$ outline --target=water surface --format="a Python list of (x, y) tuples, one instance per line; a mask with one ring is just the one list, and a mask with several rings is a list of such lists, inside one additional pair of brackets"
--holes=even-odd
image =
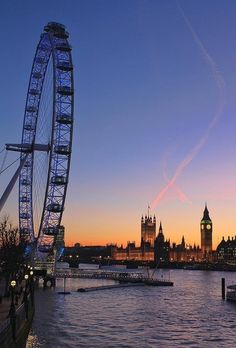
[(72, 293), (66, 296), (60, 295), (56, 292), (63, 289), (63, 280), (57, 280), (57, 289), (39, 289), (36, 293), (36, 311), (32, 329), (27, 342), (27, 348), (39, 347), (52, 348), (96, 347), (117, 348), (122, 347), (149, 348), (153, 347), (164, 348), (172, 347), (209, 348), (236, 347), (236, 305), (221, 299), (221, 278), (225, 276), (227, 286), (236, 282), (236, 273), (203, 271), (175, 270), (171, 271), (163, 271), (165, 278), (171, 278), (174, 282), (174, 287), (136, 287), (105, 290), (81, 293), (76, 292), (77, 288), (110, 284), (114, 281), (104, 280), (69, 279), (66, 282), (66, 289)]

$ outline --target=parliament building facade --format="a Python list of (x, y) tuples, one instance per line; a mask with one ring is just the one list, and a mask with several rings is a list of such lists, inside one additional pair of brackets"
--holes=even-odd
[(154, 261), (158, 264), (169, 262), (189, 262), (194, 261), (198, 262), (207, 261), (212, 261), (212, 223), (207, 206), (206, 204), (200, 224), (201, 242), (201, 248), (195, 245), (193, 246), (186, 244), (184, 236), (183, 236), (180, 244), (173, 243), (171, 246), (170, 240), (165, 239), (161, 221), (159, 227), (158, 234), (156, 234), (156, 218), (154, 214), (153, 218), (149, 213), (145, 217), (141, 216), (141, 237), (140, 246), (136, 247), (135, 242), (128, 242), (126, 248), (114, 246), (112, 252), (111, 256), (113, 260), (122, 261)]

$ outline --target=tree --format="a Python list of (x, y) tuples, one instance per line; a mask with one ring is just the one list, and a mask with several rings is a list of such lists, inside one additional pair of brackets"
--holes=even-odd
[(11, 279), (15, 279), (17, 274), (22, 267), (24, 260), (24, 256), (25, 242), (20, 238), (20, 234), (18, 228), (13, 227), (9, 220), (9, 216), (5, 216), (0, 222), (0, 261), (2, 269), (2, 273), (5, 279), (5, 296), (8, 292), (9, 283)]

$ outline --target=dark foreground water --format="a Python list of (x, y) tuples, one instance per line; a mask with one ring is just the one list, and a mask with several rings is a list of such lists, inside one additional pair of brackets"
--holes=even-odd
[[(177, 347), (195, 347), (200, 348), (209, 347), (236, 347), (236, 305), (222, 300), (221, 295), (221, 278), (225, 276), (227, 286), (236, 282), (236, 273), (178, 270), (174, 270), (170, 272), (170, 279), (174, 281), (174, 287), (142, 287), (124, 288), (81, 293), (75, 292), (78, 287), (82, 287), (102, 285), (113, 283), (112, 281), (75, 279), (66, 280), (66, 290), (72, 291), (71, 295), (64, 296), (56, 293), (63, 288), (63, 280), (57, 280), (57, 289), (39, 289), (36, 293), (36, 312), (32, 329), (27, 342), (27, 348), (40, 347), (50, 348), (85, 347), (112, 347), (116, 348), (123, 347), (147, 348), (156, 347), (160, 348)], [(169, 272), (163, 273), (169, 277)]]

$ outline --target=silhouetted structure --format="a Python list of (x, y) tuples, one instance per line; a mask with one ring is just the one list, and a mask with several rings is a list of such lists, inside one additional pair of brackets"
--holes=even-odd
[(140, 247), (136, 247), (135, 242), (128, 242), (124, 249), (122, 245), (119, 249), (117, 246), (113, 247), (111, 258), (118, 261), (124, 260), (131, 261), (154, 261), (154, 245), (156, 237), (156, 218), (154, 214), (153, 218), (149, 213), (149, 206), (148, 208), (148, 213), (145, 217), (141, 216), (141, 243)]
[(157, 264), (169, 262), (170, 254), (170, 241), (165, 241), (163, 231), (161, 221), (160, 223), (159, 232), (155, 241), (154, 259), (156, 263)]
[(142, 215), (141, 222), (141, 246), (143, 246), (147, 242), (152, 249), (154, 246), (155, 241), (156, 237), (156, 217), (149, 216), (149, 207), (148, 209), (148, 215), (145, 215), (145, 220)]
[(114, 246), (111, 254), (111, 258), (118, 261), (122, 260), (153, 261), (158, 264), (172, 262), (193, 262), (212, 261), (212, 222), (209, 216), (209, 212), (206, 205), (205, 206), (203, 217), (201, 220), (201, 241), (204, 252), (204, 254), (198, 245), (186, 245), (184, 235), (180, 244), (173, 243), (171, 247), (170, 240), (165, 240), (162, 224), (160, 222), (159, 232), (156, 238), (156, 218), (154, 215), (153, 219), (149, 214), (149, 210), (147, 215), (141, 217), (141, 243), (140, 247), (136, 247), (135, 242), (128, 242), (126, 248)]
[(231, 240), (229, 236), (227, 240), (225, 240), (223, 236), (221, 243), (217, 246), (216, 252), (217, 256), (217, 260), (220, 262), (230, 262), (235, 263), (236, 261), (236, 235), (234, 239), (232, 236)]
[(198, 261), (198, 262), (202, 261), (202, 255), (200, 247), (195, 245), (193, 246), (189, 245), (185, 245), (184, 236), (181, 243), (177, 245), (174, 242), (170, 250), (170, 262), (193, 262)]
[(211, 261), (212, 257), (212, 222), (209, 216), (209, 212), (207, 208), (207, 205), (205, 205), (205, 209), (203, 215), (203, 217), (200, 224), (201, 232), (201, 246), (202, 256), (203, 260), (207, 261)]
[[(194, 244), (194, 246), (186, 244), (184, 236), (183, 236), (180, 244), (173, 243), (171, 247), (170, 240), (165, 240), (162, 224), (160, 223), (159, 231), (156, 238), (156, 217), (149, 214), (149, 207), (147, 215), (141, 217), (141, 243), (139, 247), (135, 246), (135, 242), (129, 241), (126, 247), (114, 245), (104, 247), (100, 246), (94, 247), (81, 247), (77, 244), (77, 248), (65, 248), (63, 260), (68, 262), (71, 264), (77, 263), (82, 260), (111, 259), (117, 261), (155, 261), (156, 264), (172, 262), (197, 262), (212, 261), (212, 222), (209, 216), (210, 215), (206, 204), (200, 224), (201, 226), (201, 243), (202, 249)], [(221, 250), (221, 255), (226, 252)], [(231, 251), (227, 251), (227, 253), (231, 255)], [(236, 254), (236, 246), (235, 248), (235, 256)]]

